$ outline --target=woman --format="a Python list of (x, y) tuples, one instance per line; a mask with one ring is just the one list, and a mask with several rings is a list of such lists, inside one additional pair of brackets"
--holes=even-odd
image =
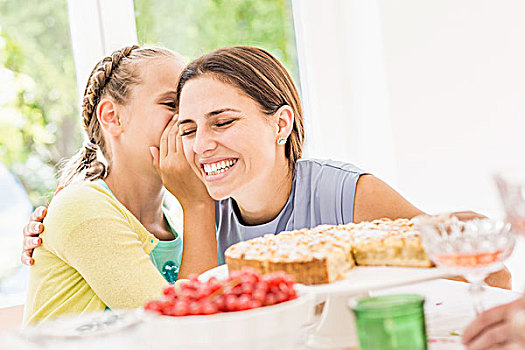
[[(410, 218), (423, 213), (385, 183), (350, 164), (325, 160), (301, 160), (304, 132), (301, 106), (297, 91), (289, 75), (281, 64), (267, 52), (258, 48), (238, 46), (218, 49), (197, 59), (183, 70), (177, 88), (176, 100), (179, 116), (180, 133), (186, 159), (197, 175), (203, 182), (212, 198), (216, 200), (216, 220), (220, 264), (224, 261), (224, 252), (231, 244), (265, 234), (325, 224), (340, 224), (383, 218)], [(179, 179), (170, 164), (176, 165), (176, 153), (169, 151), (155, 159), (160, 166), (163, 183), (168, 190), (176, 187)], [(508, 287), (510, 279), (507, 271), (503, 270), (490, 277), (489, 284)], [(458, 213), (465, 219), (473, 213)]]
[[(341, 224), (384, 218), (410, 218), (423, 213), (385, 183), (350, 164), (325, 160), (300, 160), (304, 135), (302, 111), (298, 93), (289, 74), (279, 61), (266, 51), (258, 48), (241, 46), (218, 49), (197, 59), (184, 69), (177, 87), (177, 102), (180, 128), (186, 159), (204, 183), (213, 199), (217, 200), (216, 219), (218, 230), (219, 260), (223, 262), (224, 249), (237, 242), (270, 233), (316, 226), (322, 224)], [(510, 287), (508, 272), (504, 270), (490, 277), (489, 284)], [(168, 166), (162, 173), (163, 183), (169, 190), (177, 181), (172, 172)], [(465, 219), (473, 213), (459, 213)]]
[[(326, 224), (341, 224), (385, 217), (412, 217), (422, 213), (384, 183), (349, 164), (330, 161), (301, 160), (304, 133), (301, 107), (297, 91), (285, 68), (273, 57), (264, 50), (248, 47), (233, 47), (216, 50), (191, 63), (182, 73), (177, 90), (177, 101), (179, 109), (179, 122), (186, 159), (205, 184), (212, 198), (219, 201), (217, 210), (218, 218), (220, 259), (227, 247), (234, 243), (268, 233)], [(172, 178), (170, 168), (161, 174), (168, 190), (177, 179)], [(223, 162), (231, 164), (223, 168)], [(221, 167), (219, 175), (215, 169)]]
[[(214, 204), (202, 184), (192, 173), (189, 167), (170, 168), (182, 177), (171, 189), (178, 198), (184, 210), (185, 249), (182, 251), (182, 237), (175, 231), (168, 215), (162, 210), (163, 188), (161, 180), (151, 161), (150, 147), (160, 147), (163, 153), (176, 140), (168, 134), (178, 132), (174, 115), (176, 83), (184, 64), (181, 58), (165, 48), (140, 48), (133, 46), (115, 52), (98, 63), (88, 80), (82, 107), (82, 122), (89, 142), (62, 170), (59, 185), (65, 187), (55, 197), (49, 207), (42, 235), (43, 245), (33, 253), (37, 262), (30, 271), (30, 282), (24, 318), (25, 323), (33, 323), (64, 313), (91, 311), (109, 308), (134, 308), (142, 306), (148, 299), (158, 297), (168, 282), (174, 282), (178, 277), (205, 270), (217, 264), (214, 229)], [(171, 150), (172, 158), (182, 165), (187, 164), (182, 153)], [(107, 166), (97, 159), (97, 153), (101, 153), (107, 161)]]

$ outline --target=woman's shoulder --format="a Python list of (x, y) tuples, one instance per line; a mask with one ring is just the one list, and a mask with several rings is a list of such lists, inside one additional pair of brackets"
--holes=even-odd
[(353, 201), (358, 181), (361, 175), (368, 174), (353, 164), (338, 161), (328, 160), (306, 159), (297, 161), (296, 173), (294, 177), (296, 197), (300, 197), (305, 195), (312, 200), (322, 200), (325, 204), (329, 202), (338, 205), (339, 201), (343, 200), (347, 201), (349, 200)]
[[(361, 175), (366, 174), (364, 171), (352, 164), (338, 161), (314, 159), (302, 159), (297, 162), (294, 179), (295, 183), (294, 199), (295, 221), (309, 227), (315, 226), (321, 224), (341, 224), (353, 221), (353, 211), (355, 195), (358, 181)], [(304, 219), (298, 219), (299, 216)]]
[(358, 175), (366, 174), (366, 172), (354, 165), (350, 163), (328, 159), (299, 159), (296, 164), (296, 172), (299, 176), (303, 176), (307, 174), (323, 175), (330, 176), (331, 174), (348, 173), (351, 175)]

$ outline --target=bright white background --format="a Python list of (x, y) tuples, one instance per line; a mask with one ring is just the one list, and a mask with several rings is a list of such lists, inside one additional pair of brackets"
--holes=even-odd
[(430, 212), (470, 209), (490, 215), (500, 215), (500, 205), (490, 176), (496, 171), (517, 166), (520, 162), (519, 151), (525, 149), (525, 138), (521, 137), (525, 128), (525, 2), (518, 0), (461, 0), (423, 1), (419, 0), (373, 1), (346, 0), (321, 2), (299, 0), (294, 2), (296, 20), (302, 21), (297, 31), (300, 69), (303, 88), (308, 94), (305, 99), (310, 124), (315, 124), (316, 130), (310, 129), (310, 155), (341, 158), (353, 162), (387, 180), (422, 209)]
[[(384, 179), (425, 212), (474, 210), (490, 216), (501, 216), (500, 204), (490, 176), (496, 171), (525, 166), (521, 153), (525, 148), (525, 138), (521, 137), (525, 128), (525, 2), (521, 0), (324, 0), (292, 0), (297, 43), (301, 84), (307, 129), (306, 155), (313, 157), (331, 158), (352, 162)], [(83, 86), (90, 69), (100, 56), (136, 40), (132, 0), (69, 0), (70, 21), (79, 87)], [(524, 276), (521, 272), (520, 248), (509, 263), (517, 289), (523, 287)], [(93, 29), (94, 20), (100, 24), (98, 31)]]
[[(498, 171), (525, 167), (525, 162), (521, 154), (525, 147), (525, 47), (525, 2), (518, 0), (461, 0), (423, 1), (419, 0), (335, 1), (322, 2), (297, 0), (293, 2), (303, 91), (308, 120), (310, 141), (308, 150), (312, 156), (333, 157), (353, 162), (383, 178), (424, 211), (431, 212), (474, 210), (489, 216), (503, 216), (501, 206), (491, 176)], [(524, 246), (521, 242), (508, 264), (514, 278), (514, 288), (523, 290), (525, 275), (522, 271)]]
[(395, 2), (380, 0), (385, 60), (390, 98), (391, 114), (399, 188), (423, 208), (431, 211), (473, 209), (489, 215), (499, 215), (500, 206), (491, 177), (494, 172), (525, 163), (520, 154), (525, 148), (525, 71), (525, 2), (517, 0), (482, 1), (478, 0), (460, 1), (451, 0), (431, 1), (404, 0)]
[[(410, 0), (394, 1), (380, 0), (387, 80), (389, 88), (398, 188), (424, 210), (435, 211), (472, 209), (490, 216), (499, 216), (503, 214), (491, 176), (496, 172), (525, 167), (525, 158), (521, 155), (525, 148), (525, 61), (525, 2), (517, 0), (461, 0), (422, 1)], [(523, 290), (525, 280), (523, 255), (525, 249), (522, 240), (508, 264), (514, 279), (513, 288)]]

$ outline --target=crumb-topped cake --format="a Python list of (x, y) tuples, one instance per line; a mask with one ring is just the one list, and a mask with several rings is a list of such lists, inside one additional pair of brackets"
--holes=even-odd
[(294, 276), (297, 282), (305, 284), (313, 284), (330, 283), (344, 278), (346, 273), (356, 265), (377, 266), (431, 267), (432, 263), (421, 244), (420, 236), (409, 219), (380, 219), (369, 222), (363, 222), (358, 224), (336, 225), (322, 225), (314, 228), (282, 232), (276, 235), (270, 234), (250, 240), (237, 243), (228, 248), (225, 253), (226, 262), (230, 271), (239, 270), (245, 266), (249, 266), (263, 273), (283, 271)]

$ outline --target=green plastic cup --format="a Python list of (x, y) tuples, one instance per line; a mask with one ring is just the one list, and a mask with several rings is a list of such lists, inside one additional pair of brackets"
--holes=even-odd
[(413, 294), (401, 294), (367, 298), (356, 301), (350, 302), (350, 306), (356, 317), (357, 331), (361, 350), (423, 350), (427, 349), (426, 329), (424, 311), (424, 299), (422, 296)]

